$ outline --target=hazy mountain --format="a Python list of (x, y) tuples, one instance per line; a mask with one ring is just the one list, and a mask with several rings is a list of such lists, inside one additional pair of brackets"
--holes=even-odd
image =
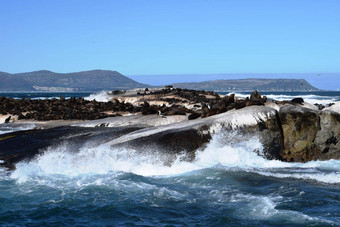
[(316, 91), (320, 90), (316, 88), (303, 79), (240, 79), (238, 80), (218, 80), (201, 82), (189, 83), (179, 83), (171, 84), (175, 87), (192, 89), (203, 90), (210, 90), (218, 92), (247, 92), (256, 90), (261, 91), (284, 91), (288, 92), (293, 91)]
[(0, 72), (0, 91), (4, 92), (7, 91), (33, 91), (40, 92), (38, 91), (55, 92), (89, 92), (105, 90), (110, 90), (140, 88), (147, 87), (150, 85), (139, 83), (115, 71), (103, 70), (97, 70), (69, 73), (57, 73), (45, 70), (31, 72), (14, 74)]
[[(105, 90), (125, 90), (135, 88), (139, 88), (150, 87), (150, 85), (139, 83), (115, 71), (103, 70), (95, 70), (70, 73), (57, 73), (45, 70), (15, 74), (11, 74), (4, 72), (0, 72), (0, 92), (58, 92), (93, 92)], [(172, 85), (176, 87), (203, 90), (211, 90), (219, 92), (223, 92), (252, 91), (256, 89), (260, 91), (317, 91), (318, 89), (314, 87), (305, 80), (301, 79), (255, 79), (216, 80), (202, 82), (184, 83), (176, 83)]]

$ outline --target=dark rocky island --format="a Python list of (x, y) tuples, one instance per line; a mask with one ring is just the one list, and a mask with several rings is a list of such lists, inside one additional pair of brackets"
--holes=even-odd
[(92, 140), (96, 144), (107, 144), (112, 147), (125, 147), (131, 149), (153, 150), (171, 155), (164, 163), (170, 166), (178, 154), (185, 152), (187, 160), (194, 160), (196, 151), (202, 149), (215, 135), (220, 133), (225, 134), (225, 141), (228, 141), (228, 133), (237, 132), (239, 138), (258, 138), (264, 146), (262, 150), (253, 150), (260, 155), (269, 159), (276, 159), (289, 162), (306, 162), (312, 160), (340, 159), (340, 116), (338, 104), (328, 107), (306, 103), (301, 99), (282, 101), (269, 100), (255, 91), (248, 97), (244, 99), (237, 97), (233, 94), (225, 96), (211, 91), (203, 91), (174, 88), (169, 86), (163, 89), (145, 89), (125, 91), (115, 91), (111, 93), (111, 100), (107, 102), (101, 102), (86, 100), (82, 98), (34, 100), (26, 99), (15, 99), (2, 97), (0, 101), (0, 112), (2, 119), (10, 124), (30, 122), (36, 123), (36, 128), (32, 130), (21, 131), (0, 135), (0, 158), (3, 166), (14, 168), (16, 162), (34, 157), (45, 147), (52, 146), (59, 140), (76, 142), (84, 138)]
[(75, 98), (65, 99), (64, 97), (40, 100), (5, 98), (7, 97), (0, 97), (0, 114), (5, 115), (10, 115), (13, 119), (24, 120), (22, 119), (42, 121), (59, 120), (92, 120), (110, 117), (126, 115), (128, 113), (140, 113), (144, 115), (153, 114), (158, 114), (163, 116), (178, 115), (188, 115), (189, 120), (195, 119), (199, 117), (206, 117), (225, 112), (232, 109), (239, 109), (247, 106), (258, 105), (264, 105), (267, 99), (261, 96), (258, 92), (254, 92), (250, 98), (244, 99), (235, 99), (235, 95), (223, 96), (211, 91), (201, 91), (168, 87), (164, 89), (153, 89), (137, 90), (126, 93), (122, 91), (114, 91), (110, 93), (112, 99), (107, 102), (99, 102), (95, 100), (88, 101), (83, 98)]

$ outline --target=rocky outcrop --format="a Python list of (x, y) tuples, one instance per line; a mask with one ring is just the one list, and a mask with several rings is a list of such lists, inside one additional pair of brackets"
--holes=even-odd
[(100, 144), (128, 133), (141, 129), (141, 127), (133, 126), (135, 127), (126, 127), (128, 126), (111, 128), (95, 127), (97, 128), (79, 127), (63, 126), (61, 127), (56, 127), (47, 129), (19, 131), (6, 134), (0, 136), (0, 161), (1, 159), (0, 166), (10, 169), (14, 169), (16, 163), (24, 160), (28, 160), (33, 158), (37, 155), (44, 151), (44, 149), (50, 146), (57, 146), (61, 144), (68, 144), (70, 148), (73, 152), (77, 152), (85, 142), (93, 144), (93, 146), (97, 146)]
[(255, 137), (259, 139), (263, 146), (263, 152), (253, 150), (268, 159), (280, 159), (280, 153), (283, 147), (283, 142), (282, 133), (279, 122), (278, 112), (271, 108), (260, 106), (252, 106), (237, 110), (232, 110), (224, 113), (201, 119), (197, 119), (193, 121), (180, 122), (175, 124), (152, 128), (153, 129), (137, 131), (130, 134), (111, 141), (107, 144), (117, 148), (126, 147), (138, 150), (145, 150), (157, 152), (164, 152), (168, 154), (178, 154), (184, 152), (192, 160), (195, 156), (196, 149), (203, 149), (206, 144), (217, 134), (221, 135), (221, 133), (227, 137), (225, 139), (227, 142), (229, 134), (223, 132), (237, 132), (237, 136), (244, 138), (251, 138)]
[[(124, 108), (124, 110), (129, 110), (132, 105), (124, 104), (123, 108), (121, 108), (122, 104), (118, 103), (110, 102), (105, 102), (89, 101), (82, 98), (74, 98), (66, 99), (62, 97), (58, 99), (55, 98), (42, 100), (20, 99), (16, 99), (10, 98), (0, 97), (0, 112), (3, 116), (9, 114), (17, 117), (19, 120), (24, 119), (32, 119), (40, 121), (59, 120), (72, 120), (76, 119), (83, 120), (91, 120), (103, 118), (111, 116), (116, 116), (117, 114), (112, 112), (116, 109)], [(104, 113), (107, 111), (111, 111), (111, 113)]]
[[(258, 105), (264, 105), (267, 97), (263, 97), (256, 91), (252, 94), (250, 98), (242, 99), (236, 99), (234, 94), (222, 97), (214, 92), (183, 89), (166, 88), (164, 89), (153, 90), (145, 89), (143, 94), (138, 92), (133, 95), (120, 91), (115, 91), (110, 94), (115, 95), (109, 102), (99, 102), (95, 100), (88, 101), (83, 98), (75, 98), (65, 99), (64, 97), (40, 100), (5, 98), (7, 97), (0, 97), (0, 114), (17, 116), (12, 119), (25, 120), (33, 119), (39, 121), (62, 120), (92, 120), (118, 116), (128, 113), (142, 113), (143, 115), (158, 114), (163, 116), (178, 115), (188, 115), (188, 119), (195, 119), (199, 117), (207, 117), (225, 112), (234, 109), (240, 109), (247, 106)], [(131, 99), (131, 95), (136, 101), (133, 103), (126, 101)]]
[[(304, 103), (302, 99), (277, 102), (268, 100), (255, 90), (248, 99), (238, 99), (232, 94), (228, 96), (220, 96), (212, 92), (168, 88), (156, 91), (145, 90), (150, 96), (145, 94), (141, 96), (142, 103), (135, 102), (134, 104), (116, 98), (109, 102), (88, 101), (81, 98), (40, 100), (0, 98), (0, 113), (19, 115), (20, 119), (50, 120), (59, 119), (87, 119), (95, 121), (98, 128), (116, 127), (114, 123), (102, 122), (98, 123), (96, 119), (119, 115), (124, 112), (139, 113), (133, 123), (130, 119), (127, 125), (142, 125), (147, 128), (123, 135), (108, 142), (111, 146), (119, 148), (126, 147), (138, 150), (149, 150), (176, 155), (183, 152), (187, 154), (191, 161), (195, 156), (195, 151), (203, 148), (217, 134), (221, 132), (237, 132), (241, 138), (248, 138), (257, 137), (263, 146), (263, 152), (253, 150), (268, 159), (277, 159), (292, 162), (306, 162), (312, 160), (340, 159), (340, 113), (336, 112), (338, 108), (338, 103), (321, 111), (315, 106)], [(144, 120), (153, 115), (161, 122), (148, 125)], [(150, 97), (163, 98), (168, 104), (156, 105)], [(13, 137), (0, 138), (0, 143), (10, 145), (7, 141)], [(117, 121), (123, 121), (121, 116)], [(35, 154), (36, 150), (29, 154)], [(170, 118), (180, 118), (172, 120)], [(17, 134), (12, 134), (19, 138)]]
[(283, 134), (284, 142), (284, 149), (281, 153), (281, 156), (284, 160), (289, 161), (303, 162), (317, 159), (319, 155), (318, 150), (314, 142), (316, 135), (320, 128), (320, 121), (319, 116), (317, 112), (300, 106), (286, 105), (280, 108), (279, 114), (281, 122)]
[(319, 159), (323, 160), (336, 159), (340, 159), (340, 114), (332, 111), (327, 110), (320, 113), (320, 130), (316, 133), (315, 144), (320, 153)]
[(305, 162), (313, 160), (319, 160), (340, 159), (340, 114), (336, 112), (332, 111), (328, 108), (322, 111), (312, 108), (304, 103), (295, 102), (299, 104), (286, 104), (281, 107), (279, 113), (284, 141), (283, 151), (281, 151), (280, 156), (283, 160), (293, 162)]
[(193, 160), (197, 150), (203, 149), (208, 142), (212, 140), (215, 135), (221, 135), (225, 141), (230, 141), (229, 134), (223, 132), (233, 132), (237, 131), (239, 136), (243, 138), (248, 138), (257, 137), (263, 144), (263, 153), (258, 150), (253, 151), (268, 158), (277, 158), (282, 144), (277, 112), (270, 108), (258, 106), (253, 106), (238, 110), (234, 110), (202, 119), (198, 119), (191, 121), (184, 121), (177, 123), (160, 126), (141, 126), (141, 122), (135, 122), (139, 126), (109, 127), (70, 127), (68, 126), (37, 130), (20, 131), (3, 135), (0, 135), (0, 160), (3, 160), (2, 166), (12, 169), (17, 162), (31, 158), (43, 151), (47, 147), (68, 143), (72, 151), (77, 152), (85, 142), (97, 146), (100, 144), (110, 146), (116, 149), (133, 149), (139, 152), (149, 152), (155, 155), (162, 153), (167, 154), (168, 159), (164, 161), (166, 165), (170, 165), (176, 158), (180, 154), (184, 154), (183, 158), (187, 160)]

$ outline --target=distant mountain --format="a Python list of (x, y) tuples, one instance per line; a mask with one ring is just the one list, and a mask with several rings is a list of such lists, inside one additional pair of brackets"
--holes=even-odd
[(115, 71), (103, 70), (97, 70), (69, 73), (57, 73), (45, 70), (29, 72), (24, 73), (12, 74), (0, 72), (0, 91), (3, 92), (45, 92), (92, 92), (106, 90), (124, 90), (128, 89), (148, 87), (150, 85), (139, 83)]
[(256, 90), (264, 92), (264, 91), (273, 92), (290, 92), (297, 91), (301, 92), (306, 91), (316, 91), (320, 90), (316, 88), (303, 79), (240, 79), (238, 80), (218, 80), (201, 82), (189, 83), (179, 83), (171, 84), (175, 87), (181, 88), (185, 88), (199, 90), (209, 90), (217, 92), (250, 92)]

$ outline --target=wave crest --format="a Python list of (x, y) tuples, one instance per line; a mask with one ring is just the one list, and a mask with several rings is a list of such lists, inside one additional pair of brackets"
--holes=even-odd
[(188, 154), (182, 153), (177, 155), (169, 154), (165, 154), (160, 151), (155, 150), (141, 151), (124, 148), (117, 149), (113, 149), (109, 146), (104, 144), (99, 146), (89, 144), (85, 144), (77, 151), (72, 150), (71, 144), (62, 144), (48, 148), (33, 160), (26, 162), (21, 162), (16, 165), (16, 169), (10, 176), (20, 182), (41, 177), (49, 177), (57, 175), (68, 177), (75, 177), (93, 175), (115, 174), (123, 172), (127, 172), (144, 176), (170, 176), (182, 174), (201, 169), (210, 168), (223, 168), (229, 171), (240, 171), (253, 172), (264, 176), (280, 178), (287, 178), (311, 180), (327, 183), (340, 183), (340, 161), (336, 160), (324, 161), (315, 161), (307, 163), (288, 163), (275, 160), (268, 160), (259, 155), (262, 150), (262, 146), (257, 138), (252, 138), (237, 140), (231, 138), (240, 136), (236, 134), (233, 135), (220, 133), (215, 135), (208, 145), (202, 150), (197, 151), (193, 161), (189, 161)]

